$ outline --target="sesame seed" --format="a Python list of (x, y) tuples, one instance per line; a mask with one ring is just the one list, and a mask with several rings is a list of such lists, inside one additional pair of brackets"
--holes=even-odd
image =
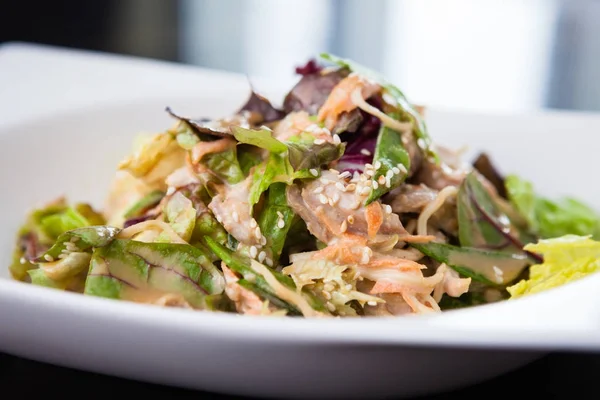
[(370, 306), (376, 306), (377, 304), (377, 302), (373, 300), (371, 300), (366, 303)]
[(323, 177), (321, 177), (320, 180), (324, 185), (326, 185), (332, 182), (331, 180)]
[(283, 218), (284, 217), (281, 211), (276, 211), (276, 213), (279, 218)]
[(392, 170), (394, 174), (398, 174), (400, 173), (400, 169), (396, 167), (393, 167)]
[(340, 139), (339, 135), (335, 134), (334, 136), (333, 134), (333, 143), (337, 145), (341, 143), (341, 137)]
[(325, 296), (325, 299), (330, 300), (331, 298), (331, 294), (328, 292), (324, 290), (322, 292), (324, 298)]
[(314, 133), (318, 131), (320, 129), (318, 125), (314, 124), (312, 124), (310, 125), (304, 129), (304, 131), (310, 133)]
[(345, 289), (349, 291), (353, 289), (352, 285), (350, 284), (346, 284)]
[(316, 194), (322, 193), (324, 188), (321, 186), (318, 187), (312, 192)]
[(324, 287), (325, 290), (330, 292), (334, 290), (334, 286), (330, 283), (329, 282), (325, 284)]
[(373, 169), (373, 165), (369, 163), (366, 163), (365, 165), (365, 169)]
[(421, 138), (420, 137), (417, 141), (418, 146), (425, 149), (426, 145), (425, 141)]
[(332, 208), (335, 204), (332, 198), (328, 198), (328, 203)]
[(328, 199), (324, 194), (320, 194), (319, 196), (319, 200), (321, 204), (326, 204), (328, 203)]
[(250, 225), (251, 228), (256, 228), (257, 226), (257, 221), (253, 218), (252, 218), (249, 225)]
[(329, 168), (329, 171), (335, 174), (339, 174), (339, 171), (335, 169), (331, 168), (330, 170)]
[(354, 181), (358, 180), (360, 175), (359, 175), (358, 171), (354, 171), (353, 176), (353, 180), (356, 180)]
[(386, 181), (385, 176), (381, 175), (380, 175), (378, 179), (379, 180), (377, 180), (380, 185), (384, 185)]
[(66, 259), (64, 258), (68, 257), (68, 253), (63, 253), (59, 254), (58, 258), (61, 259)]
[(338, 190), (342, 191), (345, 191), (345, 186), (340, 182), (336, 182), (335, 186)]
[(368, 149), (364, 148), (360, 150), (361, 154), (365, 155), (366, 156), (370, 156), (371, 154), (371, 153)]
[(283, 229), (285, 227), (285, 223), (283, 219), (279, 219), (277, 223), (277, 227), (281, 229)]
[(28, 261), (24, 258), (26, 257), (21, 257), (20, 260), (19, 260), (21, 264), (24, 264)]
[(235, 211), (232, 212), (232, 217), (235, 223), (239, 222), (239, 216), (237, 212)]
[(169, 196), (173, 194), (176, 190), (174, 187), (168, 187), (167, 192), (166, 190), (166, 195)]
[(326, 305), (328, 309), (330, 312), (334, 312), (335, 311), (335, 307), (331, 302), (327, 302)]
[(364, 247), (362, 253), (361, 262), (362, 264), (366, 264), (369, 263), (372, 252), (369, 247)]
[(377, 190), (379, 186), (380, 185), (376, 182), (378, 181), (372, 181), (372, 188), (375, 190)]
[(377, 170), (381, 168), (382, 165), (380, 161), (376, 161), (374, 164), (374, 168)]
[(328, 128), (324, 127), (322, 129), (321, 127), (321, 132), (326, 134), (330, 136), (331, 136), (331, 132)]
[(353, 224), (354, 222), (354, 217), (353, 215), (349, 215), (347, 218), (348, 223)]
[(385, 185), (387, 188), (391, 188), (391, 181), (387, 176), (386, 179)]
[(250, 249), (249, 254), (250, 252), (250, 257), (252, 258), (256, 258), (258, 251), (256, 247), (255, 246), (251, 246)]
[(315, 139), (313, 143), (316, 145), (321, 145), (325, 143), (325, 140), (323, 139)]
[(407, 171), (406, 167), (402, 164), (398, 164), (397, 166), (399, 170), (406, 174), (407, 172)]
[(364, 185), (366, 186), (370, 186), (368, 187), (372, 186), (372, 181), (370, 180), (366, 180), (368, 181), (365, 181)]
[(316, 177), (317, 175), (318, 177), (318, 171), (315, 169), (313, 168), (309, 170), (309, 171), (311, 175)]
[(340, 173), (339, 177), (343, 179), (347, 178), (351, 176), (351, 173), (349, 171), (345, 171), (341, 173)]
[(222, 219), (220, 215), (217, 215), (216, 218), (219, 223), (222, 223)]
[(261, 239), (262, 237), (262, 236), (261, 232), (260, 227), (257, 226), (255, 229), (255, 234), (256, 238)]
[(350, 191), (350, 192), (355, 190), (356, 188), (356, 184), (352, 183), (346, 186), (346, 191)]
[(265, 259), (265, 263), (270, 267), (274, 266), (273, 265), (273, 260), (271, 258), (267, 257)]
[(77, 242), (79, 238), (76, 236), (72, 236), (69, 241), (69, 242), (73, 243)]
[(266, 253), (265, 251), (261, 251), (258, 255), (258, 261), (262, 263), (265, 259), (266, 257)]
[(384, 209), (387, 214), (391, 214), (392, 212), (392, 208), (389, 204), (385, 204), (384, 207)]
[(375, 173), (375, 171), (373, 170), (367, 169), (369, 170), (365, 170), (364, 174), (369, 177), (372, 177)]
[(44, 259), (49, 262), (50, 262), (54, 261), (53, 257), (47, 254), (45, 256), (44, 254)]
[(394, 174), (392, 170), (388, 170), (386, 173), (386, 179), (390, 179), (392, 178)]
[(347, 222), (348, 221), (344, 220), (341, 225), (340, 228), (341, 233), (346, 232), (347, 228)]
[(336, 192), (332, 195), (331, 200), (333, 201), (334, 205), (340, 200), (340, 196), (339, 193)]
[(365, 195), (370, 193), (372, 189), (371, 187), (367, 186), (363, 187), (360, 191), (360, 194)]
[(262, 242), (260, 242), (262, 246), (266, 245), (267, 244), (267, 240), (266, 237), (262, 236), (261, 241)]

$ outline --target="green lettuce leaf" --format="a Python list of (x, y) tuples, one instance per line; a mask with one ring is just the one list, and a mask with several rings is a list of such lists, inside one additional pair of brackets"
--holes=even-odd
[(28, 215), (24, 224), (19, 230), (13, 252), (13, 258), (9, 270), (14, 278), (18, 280), (26, 280), (29, 276), (28, 271), (37, 268), (36, 262), (32, 261), (41, 255), (58, 240), (59, 236), (67, 231), (93, 225), (101, 225), (105, 223), (104, 217), (93, 209), (89, 204), (79, 203), (69, 206), (65, 199), (62, 198), (46, 206), (32, 211)]
[(272, 131), (268, 129), (248, 129), (240, 127), (232, 127), (232, 133), (238, 142), (253, 145), (257, 147), (265, 149), (271, 152), (282, 153), (287, 150), (287, 146), (283, 143), (272, 136)]
[(600, 271), (600, 242), (593, 240), (588, 236), (566, 235), (561, 237), (541, 240), (536, 243), (531, 243), (526, 246), (526, 250), (543, 255), (543, 263), (532, 265), (529, 269), (529, 278), (520, 281), (514, 285), (507, 288), (512, 298), (516, 298), (540, 292), (572, 282)]
[(253, 167), (261, 163), (262, 159), (260, 154), (255, 147), (250, 145), (244, 144), (238, 144), (237, 149), (238, 161), (241, 169), (244, 176), (248, 176), (248, 175)]
[(319, 144), (315, 144), (313, 135), (305, 134), (293, 137), (285, 143), (288, 149), (288, 155), (290, 164), (295, 171), (308, 171), (313, 168), (319, 170), (322, 166), (327, 165), (333, 161), (337, 160), (343, 156), (345, 149), (345, 144), (341, 144), (337, 145), (330, 142), (326, 142)]
[(522, 253), (524, 243), (531, 242), (531, 238), (515, 226), (480, 181), (476, 172), (472, 172), (465, 179), (459, 189), (457, 196), (458, 226), (459, 239), (461, 246)]
[(271, 184), (278, 182), (290, 183), (294, 178), (294, 171), (289, 162), (288, 158), (284, 155), (277, 153), (270, 153), (266, 161), (257, 167), (254, 171), (249, 194), (249, 203), (251, 208), (258, 203), (263, 192), (267, 190)]
[(51, 261), (59, 259), (62, 254), (67, 254), (75, 252), (90, 252), (95, 248), (106, 246), (116, 237), (121, 230), (119, 228), (108, 226), (94, 226), (75, 229), (64, 233), (59, 236), (54, 244), (46, 251), (33, 260), (36, 263)]
[(161, 243), (148, 243), (131, 240), (117, 239), (107, 246), (94, 250), (86, 283), (84, 293), (88, 295), (125, 300), (135, 300), (165, 294), (179, 294), (192, 306), (200, 309), (211, 308), (212, 296), (221, 295), (224, 289), (224, 279), (221, 272), (212, 263), (207, 255), (201, 249), (185, 244)]
[[(390, 187), (384, 184), (378, 184), (377, 189), (373, 190), (366, 201), (367, 205), (378, 199), (385, 194), (399, 186), (405, 180), (410, 169), (410, 157), (402, 142), (401, 133), (395, 131), (382, 124), (378, 136), (373, 161), (373, 165), (380, 166), (376, 171), (373, 180), (377, 181), (381, 176), (385, 177), (390, 176)], [(391, 113), (390, 117), (398, 119), (398, 115)], [(402, 170), (399, 165), (404, 166)], [(399, 171), (397, 174), (393, 171)]]
[[(124, 217), (128, 219), (142, 216), (147, 210), (157, 205), (164, 196), (165, 192), (161, 190), (155, 190), (150, 192), (143, 197), (135, 203), (125, 212)], [(99, 224), (93, 224), (96, 225), (101, 225)]]
[(524, 270), (533, 262), (526, 254), (456, 246), (443, 243), (430, 242), (428, 243), (413, 243), (410, 245), (429, 257), (441, 263), (445, 263), (462, 275), (471, 278), (476, 281), (492, 286), (499, 286), (509, 284), (519, 277)]
[(259, 228), (264, 234), (267, 240), (266, 248), (268, 249), (268, 255), (276, 266), (280, 256), (289, 230), (296, 213), (287, 205), (286, 186), (283, 182), (271, 185), (266, 195), (264, 206), (258, 219)]
[(510, 202), (527, 221), (530, 229), (534, 234), (542, 238), (554, 238), (569, 235), (585, 236), (590, 235), (595, 239), (600, 238), (600, 215), (589, 206), (573, 198), (567, 197), (555, 201), (538, 196), (535, 192), (532, 183), (514, 175), (508, 175), (505, 180), (505, 184)]
[[(166, 218), (166, 220), (177, 234), (184, 240), (189, 242), (195, 227), (196, 219), (196, 210), (191, 200), (180, 192), (175, 192), (169, 199), (165, 205), (163, 212)], [(169, 241), (167, 234), (160, 234), (156, 241)]]
[(230, 184), (234, 184), (244, 180), (245, 176), (238, 161), (236, 148), (233, 147), (220, 153), (210, 153), (202, 157), (201, 163), (216, 174), (220, 178)]
[(38, 286), (42, 286), (51, 288), (55, 289), (64, 290), (66, 289), (68, 283), (65, 281), (56, 281), (48, 277), (42, 269), (35, 269), (28, 271), (32, 284)]

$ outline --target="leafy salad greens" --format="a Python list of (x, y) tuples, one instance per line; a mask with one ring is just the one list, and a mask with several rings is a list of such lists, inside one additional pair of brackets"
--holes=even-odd
[(253, 90), (246, 103), (228, 116), (191, 118), (166, 109), (174, 124), (168, 129), (136, 141), (133, 151), (119, 164), (104, 205), (98, 209), (87, 203), (70, 203), (63, 197), (31, 211), (17, 235), (10, 271), (14, 279), (36, 285), (98, 297), (164, 306), (243, 314), (312, 317), (357, 317), (433, 313), (461, 307), (469, 307), (537, 293), (598, 272), (600, 261), (600, 216), (591, 208), (574, 198), (548, 199), (535, 192), (533, 184), (516, 175), (500, 175), (485, 152), (468, 164), (458, 152), (435, 143), (430, 137), (422, 107), (410, 103), (402, 91), (372, 70), (330, 54), (321, 54), (325, 66), (312, 61), (297, 70), (301, 77), (285, 96), (280, 108)]

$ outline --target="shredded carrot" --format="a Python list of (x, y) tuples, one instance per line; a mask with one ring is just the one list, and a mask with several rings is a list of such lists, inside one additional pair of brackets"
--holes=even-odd
[(318, 121), (325, 122), (325, 126), (329, 129), (333, 129), (340, 114), (353, 110), (356, 106), (351, 98), (351, 94), (356, 88), (361, 88), (361, 93), (364, 99), (367, 99), (379, 90), (379, 86), (368, 82), (358, 75), (351, 75), (341, 80), (333, 89), (325, 102), (318, 112)]
[(381, 226), (383, 222), (383, 212), (381, 204), (378, 202), (371, 202), (365, 209), (365, 216), (367, 224), (367, 232), (369, 238), (374, 238)]

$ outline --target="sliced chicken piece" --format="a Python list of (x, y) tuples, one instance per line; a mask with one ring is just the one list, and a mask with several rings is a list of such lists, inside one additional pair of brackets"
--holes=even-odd
[(264, 244), (266, 241), (262, 235), (260, 229), (257, 225), (257, 221), (251, 216), (251, 210), (249, 202), (249, 191), (252, 180), (252, 174), (242, 182), (232, 185), (221, 185), (219, 188), (220, 192), (213, 197), (208, 207), (227, 232), (228, 232), (240, 242), (244, 244), (251, 245)]
[(430, 188), (423, 184), (416, 185), (410, 184), (404, 184), (399, 187), (390, 193), (387, 197), (392, 208), (393, 212), (400, 214), (403, 213), (420, 213), (424, 207), (436, 198), (438, 191)]
[(430, 188), (436, 190), (441, 190), (448, 186), (459, 186), (472, 169), (470, 165), (461, 161), (459, 151), (454, 151), (442, 146), (437, 146), (433, 149), (438, 153), (441, 162), (438, 164), (431, 160), (424, 160), (421, 165), (420, 169), (417, 171), (413, 180), (417, 184), (424, 184)]
[(345, 234), (354, 235), (368, 239), (372, 239), (379, 235), (408, 235), (397, 214), (386, 212), (380, 202), (376, 201), (365, 207), (364, 202), (366, 194), (362, 193), (361, 186), (354, 183), (348, 183), (345, 178), (336, 172), (331, 171), (324, 171), (321, 177), (301, 186), (292, 185), (288, 189), (287, 195), (288, 203), (305, 221), (310, 232), (322, 242), (329, 243), (335, 238)]

